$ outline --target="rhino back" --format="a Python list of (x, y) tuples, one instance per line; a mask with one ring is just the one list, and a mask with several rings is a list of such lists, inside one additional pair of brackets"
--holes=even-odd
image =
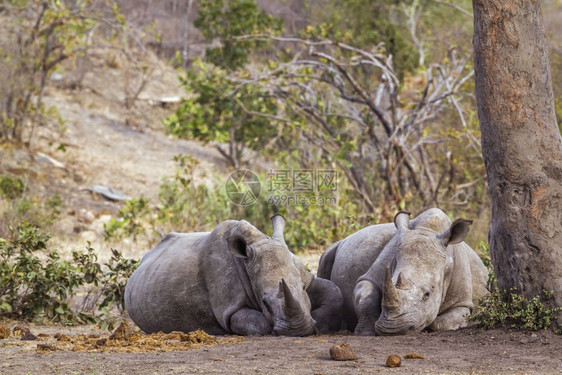
[[(218, 228), (211, 233), (169, 234), (153, 249), (148, 252), (128, 282), (125, 295), (125, 303), (130, 316), (137, 325), (146, 332), (181, 330), (186, 332), (202, 329), (211, 334), (224, 334), (229, 332), (228, 321), (234, 305), (238, 305), (236, 299), (243, 299), (244, 291), (237, 288), (238, 283), (233, 283), (233, 261), (222, 235), (225, 228)], [(218, 287), (229, 289), (229, 297), (222, 291), (217, 291)]]
[[(336, 253), (330, 278), (340, 289), (344, 298), (344, 316), (350, 317), (355, 315), (355, 311), (353, 305), (353, 292), (358, 278), (367, 272), (371, 266), (377, 259), (388, 242), (393, 236), (396, 231), (396, 229), (393, 223), (382, 224), (374, 225), (364, 228), (341, 241)], [(353, 325), (353, 323), (348, 322), (348, 325)]]

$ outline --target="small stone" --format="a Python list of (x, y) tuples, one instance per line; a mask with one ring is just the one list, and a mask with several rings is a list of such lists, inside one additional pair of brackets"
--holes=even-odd
[(77, 216), (78, 221), (83, 223), (90, 224), (95, 220), (95, 216), (92, 212), (83, 208), (79, 210)]
[(106, 338), (101, 338), (103, 339), (98, 339), (96, 342), (96, 346), (104, 346), (106, 344), (107, 340)]
[(354, 360), (358, 358), (355, 352), (351, 347), (349, 343), (346, 342), (338, 346), (336, 345), (331, 347), (329, 351), (330, 353), (330, 359), (338, 361), (345, 361)]
[(400, 367), (401, 365), (401, 359), (399, 356), (395, 355), (389, 355), (386, 361), (386, 366), (389, 367), (393, 368), (396, 367)]
[(180, 344), (181, 342), (181, 340), (177, 339), (172, 339), (170, 340), (166, 340), (165, 343), (167, 345), (176, 344)]
[(530, 337), (528, 342), (531, 343), (533, 343), (539, 341), (539, 338), (537, 334), (533, 333)]
[(37, 336), (36, 336), (30, 332), (26, 334), (20, 339), (26, 341), (30, 341), (37, 340)]
[(0, 326), (0, 339), (5, 339), (9, 337), (10, 335), (10, 329), (4, 326)]
[(50, 335), (45, 333), (40, 333), (36, 336), (39, 338), (45, 338), (50, 337)]
[(19, 336), (21, 337), (29, 333), (30, 333), (30, 329), (27, 327), (18, 325), (14, 327), (12, 331), (15, 336)]

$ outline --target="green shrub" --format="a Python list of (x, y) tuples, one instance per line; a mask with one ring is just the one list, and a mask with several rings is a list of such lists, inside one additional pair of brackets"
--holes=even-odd
[(139, 265), (140, 261), (134, 259), (124, 258), (119, 251), (112, 249), (112, 255), (108, 263), (105, 264), (108, 270), (103, 276), (103, 282), (102, 295), (104, 299), (102, 301), (99, 305), (99, 309), (109, 308), (114, 305), (122, 312), (125, 310), (124, 295), (126, 285), (130, 277)]
[[(97, 255), (89, 245), (85, 252), (73, 251), (71, 260), (64, 260), (56, 250), (47, 248), (49, 236), (30, 224), (23, 222), (13, 232), (12, 239), (0, 239), (0, 317), (31, 320), (47, 320), (65, 323), (104, 322), (107, 318), (107, 311), (114, 306), (123, 311), (123, 296), (124, 287), (129, 277), (138, 265), (138, 261), (123, 258), (119, 252), (113, 250), (113, 256), (105, 266), (108, 270), (104, 272), (101, 265), (97, 261)], [(90, 302), (104, 314), (98, 315), (93, 311), (73, 311), (67, 300), (77, 293), (89, 289), (86, 299), (94, 295)], [(98, 292), (93, 292), (95, 287)], [(102, 302), (97, 304), (102, 297)]]
[(25, 189), (25, 185), (22, 180), (16, 177), (4, 176), (0, 176), (0, 195), (6, 199), (13, 200), (17, 198), (22, 196)]
[(469, 320), (478, 321), (481, 326), (486, 329), (505, 327), (527, 330), (536, 330), (547, 329), (551, 327), (552, 323), (556, 321), (556, 315), (562, 308), (552, 308), (548, 307), (548, 303), (553, 297), (554, 292), (550, 291), (543, 291), (542, 296), (536, 296), (530, 300), (518, 293), (516, 288), (512, 288), (509, 292), (496, 290), (481, 300), (475, 311), (469, 318)]
[(141, 222), (147, 215), (149, 212), (148, 201), (142, 197), (137, 199), (135, 198), (125, 202), (125, 206), (119, 210), (118, 219), (111, 218), (110, 222), (104, 225), (105, 239), (113, 238), (117, 239), (125, 237), (131, 236), (135, 239), (142, 233), (143, 229)]

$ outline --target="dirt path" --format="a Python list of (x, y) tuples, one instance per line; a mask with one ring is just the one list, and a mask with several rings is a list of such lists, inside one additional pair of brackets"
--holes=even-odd
[[(562, 337), (548, 332), (540, 332), (536, 334), (498, 330), (484, 332), (471, 328), (454, 332), (432, 333), (422, 333), (410, 336), (386, 337), (365, 337), (324, 335), (304, 338), (276, 337), (246, 337), (235, 343), (221, 344), (230, 338), (218, 338), (219, 344), (186, 351), (135, 353), (84, 353), (65, 351), (57, 351), (41, 354), (36, 351), (38, 343), (57, 343), (53, 337), (42, 338), (37, 341), (23, 341), (13, 338), (0, 341), (0, 374), (140, 374), (306, 374), (351, 374), (388, 373), (411, 374), (429, 373), (436, 374), (562, 374)], [(337, 362), (329, 359), (329, 347), (348, 341), (359, 357), (356, 361)], [(403, 359), (401, 368), (386, 368), (385, 362), (388, 355), (395, 354), (402, 357), (410, 352), (424, 355), (426, 359)], [(69, 335), (91, 331), (91, 327), (63, 328), (34, 326), (32, 331), (49, 333), (62, 332)]]

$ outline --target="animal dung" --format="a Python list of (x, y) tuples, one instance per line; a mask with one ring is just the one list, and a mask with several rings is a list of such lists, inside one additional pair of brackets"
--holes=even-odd
[(348, 342), (346, 342), (339, 345), (335, 345), (331, 347), (329, 351), (330, 353), (330, 359), (338, 361), (346, 361), (353, 360), (357, 359), (357, 355)]
[(127, 340), (134, 334), (134, 330), (133, 327), (126, 322), (121, 322), (121, 323), (118, 327), (112, 334), (109, 338), (109, 339), (114, 340)]
[(20, 337), (24, 336), (29, 333), (30, 333), (30, 329), (27, 327), (19, 325), (18, 325), (14, 327), (12, 331), (14, 335), (14, 336), (18, 336)]
[(37, 340), (37, 336), (36, 336), (30, 332), (26, 334), (20, 339), (26, 341), (30, 341)]
[(68, 335), (61, 333), (56, 333), (54, 336), (54, 337), (57, 341), (64, 342), (70, 342), (71, 340), (71, 339)]
[(403, 355), (404, 360), (405, 359), (425, 359), (426, 357), (427, 356), (414, 352), (413, 352)]
[(399, 356), (395, 355), (389, 355), (386, 361), (386, 366), (389, 367), (393, 368), (396, 367), (400, 367), (401, 365), (401, 359)]
[(10, 336), (10, 332), (9, 328), (0, 325), (0, 339), (4, 339), (9, 337)]
[(46, 344), (37, 344), (37, 346), (36, 351), (39, 353), (46, 353), (48, 352), (60, 350), (60, 349), (52, 345)]

